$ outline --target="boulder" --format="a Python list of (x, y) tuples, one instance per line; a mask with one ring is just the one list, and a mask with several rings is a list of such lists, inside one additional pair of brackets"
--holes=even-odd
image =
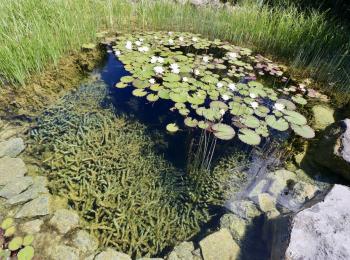
[(50, 196), (47, 194), (43, 194), (45, 195), (41, 195), (37, 198), (23, 205), (17, 213), (16, 212), (15, 218), (29, 218), (34, 217), (43, 216), (47, 215), (51, 213), (50, 206)]
[(242, 240), (245, 234), (247, 226), (247, 222), (245, 220), (238, 216), (234, 214), (225, 214), (221, 217), (220, 222), (220, 228), (225, 228), (229, 230), (233, 238), (237, 241), (238, 241)]
[(28, 176), (24, 177), (22, 177), (16, 178), (7, 183), (0, 191), (0, 197), (2, 197), (8, 199), (9, 199), (19, 194), (24, 191), (30, 186), (33, 184), (33, 178)]
[(279, 212), (276, 207), (276, 199), (269, 194), (267, 193), (262, 193), (258, 195), (258, 200), (259, 206), (262, 211), (266, 213), (269, 218), (274, 218), (278, 216), (279, 214)]
[(350, 119), (346, 119), (341, 121), (340, 121), (333, 124), (326, 129), (319, 141), (312, 150), (310, 154), (314, 161), (320, 165), (329, 169), (333, 172), (340, 175), (349, 180), (350, 180)]
[(75, 211), (64, 209), (58, 209), (54, 214), (52, 218), (50, 219), (49, 224), (55, 228), (57, 229), (60, 234), (65, 234), (70, 231), (79, 226), (79, 216)]
[(50, 254), (51, 259), (54, 260), (79, 260), (79, 254), (78, 250), (72, 247), (64, 245), (56, 245), (53, 249)]
[(242, 218), (249, 220), (253, 218), (257, 217), (261, 215), (261, 213), (257, 208), (253, 202), (249, 200), (236, 200), (232, 201), (228, 201), (225, 203), (225, 207), (230, 211), (236, 215), (241, 217)]
[(98, 241), (91, 235), (86, 231), (84, 230), (79, 230), (78, 232), (74, 234), (72, 241), (72, 245), (78, 249), (85, 254), (90, 254), (97, 250), (98, 246)]
[(220, 229), (220, 230), (206, 237), (202, 240), (199, 243), (201, 249), (202, 255), (204, 260), (233, 260), (238, 259), (240, 249), (236, 242), (233, 239), (228, 229)]
[(17, 178), (23, 177), (27, 172), (27, 169), (22, 159), (17, 158), (13, 158), (6, 156), (2, 158), (0, 158), (0, 186), (5, 185), (10, 182)]
[(314, 120), (313, 127), (315, 130), (322, 130), (326, 128), (328, 126), (335, 122), (334, 117), (334, 110), (330, 107), (329, 106), (324, 104), (325, 105), (316, 105), (312, 107), (313, 116)]
[(192, 242), (186, 242), (186, 241), (174, 247), (173, 251), (171, 252), (167, 258), (167, 260), (193, 260), (194, 256), (193, 257), (192, 251), (194, 251), (194, 246)]
[(326, 196), (323, 201), (319, 202), (311, 207), (303, 210), (296, 214), (293, 219), (289, 244), (285, 254), (287, 260), (312, 259), (324, 260), (329, 259), (350, 259), (350, 188), (342, 185), (335, 185), (332, 189)]
[(0, 157), (8, 156), (13, 158), (19, 155), (25, 148), (25, 146), (22, 138), (12, 138), (6, 141), (0, 142)]
[(19, 229), (23, 232), (29, 234), (39, 233), (42, 225), (44, 224), (43, 220), (39, 219), (34, 219), (36, 220), (29, 221), (24, 223), (19, 226)]
[(119, 252), (116, 251), (110, 248), (109, 248), (104, 251), (100, 253), (96, 256), (94, 260), (127, 260), (131, 260), (131, 258), (129, 255)]

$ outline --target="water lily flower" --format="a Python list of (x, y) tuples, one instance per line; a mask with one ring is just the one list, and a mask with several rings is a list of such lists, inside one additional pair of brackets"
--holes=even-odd
[(149, 51), (149, 47), (145, 46), (141, 47), (139, 47), (138, 50), (140, 52), (145, 52)]
[(224, 94), (222, 95), (222, 99), (226, 101), (230, 99), (230, 97), (228, 95)]
[(120, 50), (115, 50), (115, 54), (116, 56), (120, 56), (121, 54)]
[(127, 41), (125, 47), (126, 49), (131, 50), (132, 50), (132, 42), (131, 41)]
[(196, 76), (200, 75), (200, 72), (197, 68), (196, 70), (195, 68), (194, 73)]
[(141, 46), (142, 42), (140, 41), (135, 41), (135, 45), (140, 46)]
[(156, 82), (154, 78), (150, 78), (152, 79), (149, 79), (149, 83), (154, 84), (156, 83), (154, 82)]
[(155, 66), (157, 67), (154, 67), (154, 70), (156, 74), (162, 74), (164, 71), (163, 67), (159, 66)]
[(150, 62), (153, 64), (157, 62), (158, 61), (158, 57), (156, 56), (152, 56)]
[(170, 63), (170, 69), (178, 69), (179, 67), (180, 66), (176, 63), (172, 63), (171, 65)]
[(188, 78), (187, 77), (183, 77), (182, 80), (184, 82), (188, 82)]
[(207, 63), (209, 62), (209, 56), (204, 56), (203, 59), (204, 62)]
[(192, 37), (192, 41), (196, 42), (197, 40), (198, 42), (198, 38), (196, 37)]
[(185, 40), (184, 39), (181, 35), (179, 38), (179, 39), (181, 42)]
[(238, 54), (237, 56), (237, 53), (231, 52), (228, 53), (229, 57), (229, 58), (233, 59), (237, 58)]
[(224, 109), (220, 109), (220, 111), (219, 111), (222, 116), (224, 115), (226, 111)]
[(237, 89), (235, 84), (233, 83), (229, 83), (228, 86), (231, 91), (236, 91)]
[(170, 31), (169, 30), (168, 35), (172, 35), (174, 33)]
[(170, 71), (175, 74), (179, 74), (180, 73), (180, 69), (179, 68), (175, 68)]
[(256, 109), (259, 105), (259, 103), (257, 102), (251, 102), (250, 104), (253, 109)]
[(223, 83), (219, 82), (216, 84), (217, 88), (222, 88), (223, 87)]
[(280, 103), (275, 103), (274, 105), (274, 109), (279, 110), (277, 111), (282, 111), (285, 107), (285, 105)]
[(174, 40), (173, 39), (169, 39), (168, 42), (169, 44), (173, 44), (174, 42)]
[(250, 93), (249, 96), (253, 99), (257, 97), (258, 96), (254, 93)]
[(159, 63), (163, 63), (164, 62), (164, 58), (160, 57), (158, 57), (157, 60)]
[(142, 42), (145, 40), (143, 38), (139, 38), (139, 41)]

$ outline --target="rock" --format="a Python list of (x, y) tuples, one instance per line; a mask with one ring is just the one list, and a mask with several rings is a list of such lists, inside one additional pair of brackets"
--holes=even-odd
[(0, 186), (5, 185), (13, 180), (17, 178), (22, 177), (27, 173), (27, 169), (22, 159), (17, 158), (13, 158), (6, 156), (2, 158), (0, 158)]
[(290, 240), (286, 253), (286, 259), (290, 260), (305, 259), (317, 259), (321, 260), (332, 259), (350, 259), (350, 202), (350, 188), (342, 185), (335, 185), (322, 202), (316, 204), (310, 208), (303, 210), (296, 214), (292, 222), (292, 226)]
[(193, 257), (192, 251), (194, 251), (194, 246), (192, 242), (186, 242), (186, 241), (174, 247), (173, 251), (171, 252), (167, 258), (167, 260), (192, 260), (194, 256)]
[(0, 132), (0, 141), (3, 141), (8, 139), (16, 135), (18, 132), (16, 128), (6, 128), (6, 129)]
[(350, 180), (350, 119), (347, 119), (337, 122), (326, 128), (322, 136), (314, 148), (310, 151), (310, 155), (316, 163), (331, 170), (333, 172), (340, 175), (349, 180)]
[(314, 120), (313, 127), (315, 130), (322, 130), (326, 128), (328, 126), (335, 122), (334, 117), (334, 110), (330, 107), (326, 105), (316, 105), (312, 107), (313, 116)]
[(279, 169), (274, 172), (270, 172), (267, 176), (268, 177), (270, 181), (270, 185), (266, 191), (271, 195), (276, 198), (282, 193), (288, 184), (288, 183), (292, 181), (295, 182), (297, 181), (296, 174), (293, 172), (283, 169)]
[(150, 258), (144, 257), (146, 258), (139, 258), (136, 260), (165, 260), (162, 258)]
[(39, 219), (34, 219), (36, 220), (29, 221), (24, 223), (19, 226), (19, 229), (23, 232), (29, 234), (39, 233), (42, 225), (44, 224), (43, 220)]
[(233, 238), (237, 241), (238, 241), (242, 240), (245, 234), (247, 223), (247, 222), (238, 216), (234, 214), (226, 214), (222, 216), (220, 220), (220, 228), (225, 228), (229, 230)]
[(52, 251), (51, 250), (50, 256), (52, 259), (53, 260), (79, 260), (79, 253), (77, 249), (64, 245), (56, 245)]
[(54, 214), (52, 218), (50, 219), (49, 224), (55, 228), (57, 229), (60, 234), (65, 234), (70, 231), (79, 226), (79, 216), (75, 211), (64, 209), (58, 209)]
[(261, 193), (263, 194), (259, 194), (258, 198), (259, 204), (260, 209), (264, 212), (267, 213), (268, 217), (271, 218), (277, 217), (279, 214), (279, 212), (276, 208), (276, 199), (269, 194), (267, 193)]
[(85, 254), (90, 254), (97, 250), (98, 246), (98, 241), (91, 235), (86, 231), (84, 230), (80, 230), (74, 235), (72, 241), (72, 245), (78, 249)]
[(35, 176), (33, 179), (33, 185), (31, 186), (25, 191), (21, 193), (10, 198), (7, 202), (8, 203), (12, 205), (22, 203), (24, 203), (28, 201), (36, 198), (41, 194), (45, 194), (49, 193), (48, 189), (46, 187), (47, 183), (47, 179), (45, 177), (41, 176)]
[(50, 206), (50, 196), (47, 194), (43, 194), (45, 195), (41, 195), (37, 198), (23, 205), (21, 209), (19, 210), (15, 216), (15, 218), (21, 218), (43, 216), (47, 215), (51, 213)]
[(8, 156), (13, 158), (19, 155), (25, 148), (25, 146), (22, 138), (12, 138), (6, 141), (0, 142), (0, 157)]
[(230, 233), (227, 229), (220, 229), (220, 230), (208, 236), (199, 242), (202, 254), (204, 260), (233, 260), (238, 259), (240, 248), (233, 239)]
[(63, 243), (61, 241), (61, 236), (56, 233), (55, 231), (48, 230), (46, 231), (42, 231), (39, 233), (34, 234), (33, 248), (34, 247), (36, 251), (36, 252), (40, 252), (41, 259), (52, 259), (48, 257), (56, 253), (55, 252), (56, 246)]
[(249, 200), (239, 200), (235, 201), (230, 201), (226, 202), (225, 207), (233, 213), (242, 218), (247, 219), (251, 219), (257, 217), (261, 215), (261, 213), (257, 208), (253, 202)]
[(131, 260), (131, 258), (129, 255), (122, 253), (116, 251), (110, 248), (109, 248), (104, 251), (100, 253), (96, 256), (94, 260), (127, 260)]
[(26, 176), (28, 177), (22, 177), (16, 178), (7, 183), (0, 191), (0, 197), (2, 197), (8, 199), (9, 199), (14, 196), (17, 195), (25, 190), (31, 185), (33, 184), (33, 180), (32, 177)]

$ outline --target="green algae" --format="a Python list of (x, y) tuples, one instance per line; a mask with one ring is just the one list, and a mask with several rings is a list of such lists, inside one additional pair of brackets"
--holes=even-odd
[(155, 152), (155, 142), (146, 132), (146, 126), (133, 119), (117, 115), (104, 99), (106, 94), (104, 85), (94, 84), (90, 86), (83, 86), (75, 93), (63, 98), (61, 102), (48, 110), (38, 121), (38, 128), (32, 131), (32, 143), (29, 148), (31, 154), (44, 162), (42, 166), (44, 174), (48, 176), (50, 189), (53, 194), (67, 198), (71, 207), (78, 211), (83, 221), (83, 227), (98, 237), (100, 248), (111, 247), (134, 256), (154, 256), (159, 255), (170, 246), (194, 236), (213, 214), (209, 209), (213, 205), (221, 206), (224, 198), (224, 193), (221, 187), (229, 174), (226, 170), (213, 176), (209, 171), (186, 174), (173, 166), (160, 155)]

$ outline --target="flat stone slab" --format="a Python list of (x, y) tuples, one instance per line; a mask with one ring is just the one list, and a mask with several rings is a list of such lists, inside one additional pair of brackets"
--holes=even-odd
[(58, 209), (54, 214), (52, 218), (50, 219), (49, 224), (58, 230), (60, 234), (65, 234), (70, 231), (79, 226), (79, 216), (75, 211), (64, 209)]
[(309, 259), (325, 260), (332, 259), (342, 259), (340, 260), (350, 259), (350, 188), (342, 185), (335, 185), (327, 195), (324, 200), (307, 209), (303, 210), (296, 215), (293, 220), (290, 241), (286, 253), (286, 259), (290, 260)]
[(208, 236), (199, 242), (202, 254), (204, 260), (233, 260), (238, 259), (240, 249), (236, 242), (233, 239), (229, 231), (224, 228)]
[(5, 185), (10, 182), (17, 178), (23, 177), (27, 172), (27, 169), (22, 159), (18, 158), (13, 158), (6, 156), (2, 158), (0, 158), (0, 186)]
[(109, 248), (104, 251), (100, 253), (96, 256), (94, 260), (127, 260), (131, 260), (131, 257), (128, 255), (124, 253), (118, 252), (110, 248)]
[(0, 191), (0, 197), (2, 197), (8, 199), (9, 199), (19, 194), (24, 191), (30, 186), (33, 184), (33, 178), (28, 176), (24, 176), (26, 177), (22, 177), (16, 178), (7, 183)]
[(21, 209), (16, 213), (15, 218), (27, 218), (43, 216), (47, 215), (51, 213), (50, 208), (50, 196), (47, 194), (43, 195), (41, 195), (37, 198), (23, 205)]
[[(76, 249), (75, 248), (64, 245), (58, 245), (54, 247), (50, 254), (51, 259), (54, 260), (79, 260), (79, 251)], [(107, 260), (106, 258), (105, 260)]]
[(39, 233), (41, 229), (41, 227), (44, 223), (43, 220), (39, 219), (35, 219), (24, 223), (19, 226), (19, 227), (21, 231), (28, 234), (32, 234)]
[(0, 157), (8, 156), (13, 158), (19, 155), (25, 148), (24, 142), (22, 138), (12, 138), (6, 141), (0, 142)]
[(72, 242), (72, 245), (78, 249), (85, 254), (90, 254), (97, 250), (98, 246), (98, 241), (91, 235), (86, 231), (84, 230), (79, 230), (78, 232), (74, 234)]

